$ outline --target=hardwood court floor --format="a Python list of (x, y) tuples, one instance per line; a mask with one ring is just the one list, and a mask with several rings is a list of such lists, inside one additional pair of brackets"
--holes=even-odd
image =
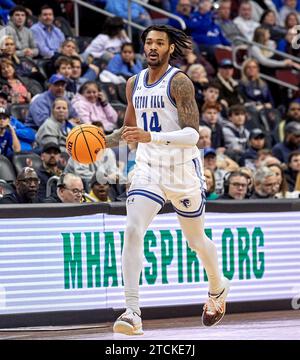
[(253, 313), (232, 314), (228, 314), (218, 326), (211, 328), (206, 328), (202, 326), (200, 317), (192, 317), (154, 320), (147, 320), (143, 322), (145, 334), (142, 336), (134, 336), (130, 337), (123, 335), (112, 334), (112, 323), (103, 323), (78, 326), (26, 328), (0, 330), (0, 340), (8, 339), (33, 340), (119, 340), (188, 340), (257, 340), (277, 340), (281, 339), (292, 340), (300, 340), (300, 310), (293, 310), (291, 311), (257, 312)]

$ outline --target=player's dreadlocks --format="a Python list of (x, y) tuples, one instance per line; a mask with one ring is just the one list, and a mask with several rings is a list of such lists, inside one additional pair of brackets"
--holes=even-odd
[(175, 45), (175, 49), (173, 53), (171, 54), (170, 58), (173, 59), (184, 57), (184, 53), (183, 50), (186, 49), (191, 49), (192, 47), (192, 43), (190, 38), (182, 31), (170, 26), (166, 25), (153, 25), (144, 30), (141, 36), (141, 38), (144, 45), (147, 36), (150, 31), (158, 31), (167, 33), (169, 41), (170, 44), (174, 44)]

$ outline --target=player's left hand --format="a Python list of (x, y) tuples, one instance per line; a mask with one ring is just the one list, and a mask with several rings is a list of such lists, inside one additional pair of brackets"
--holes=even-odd
[(151, 141), (151, 134), (148, 132), (143, 130), (143, 129), (136, 127), (129, 127), (125, 126), (122, 135), (122, 139), (129, 143), (141, 142), (142, 143), (147, 143)]

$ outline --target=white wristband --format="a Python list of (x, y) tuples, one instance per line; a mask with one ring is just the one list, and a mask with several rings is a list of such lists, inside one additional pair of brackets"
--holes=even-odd
[(167, 145), (173, 145), (187, 147), (191, 147), (196, 145), (199, 139), (199, 133), (193, 128), (189, 127), (185, 127), (185, 128), (175, 131), (169, 132), (150, 132), (151, 136), (151, 142), (153, 143)]

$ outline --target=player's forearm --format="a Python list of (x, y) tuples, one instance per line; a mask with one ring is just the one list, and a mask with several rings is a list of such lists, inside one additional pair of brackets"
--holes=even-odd
[(173, 146), (192, 147), (196, 145), (199, 139), (199, 134), (194, 128), (190, 127), (186, 127), (180, 130), (169, 132), (151, 132), (151, 142), (154, 143), (168, 145)]
[(118, 146), (121, 139), (122, 132), (124, 127), (121, 128), (116, 130), (111, 134), (106, 136), (106, 147), (109, 148), (115, 147)]

